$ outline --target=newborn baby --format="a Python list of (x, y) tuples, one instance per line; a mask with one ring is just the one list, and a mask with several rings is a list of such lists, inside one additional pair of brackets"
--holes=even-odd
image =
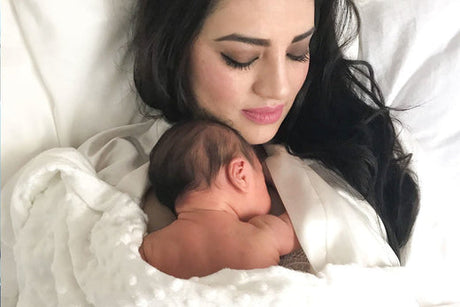
[(187, 122), (175, 125), (164, 134), (152, 150), (150, 157), (149, 178), (152, 186), (147, 193), (154, 193), (160, 202), (168, 207), (176, 213), (177, 219), (171, 224), (147, 235), (139, 249), (142, 259), (167, 274), (186, 279), (195, 276), (205, 276), (225, 268), (240, 269), (263, 268), (278, 264), (281, 256), (289, 253), (299, 247), (298, 242), (286, 212), (278, 217), (268, 214), (271, 204), (265, 181), (262, 166), (253, 148), (233, 129), (217, 122), (201, 120)]

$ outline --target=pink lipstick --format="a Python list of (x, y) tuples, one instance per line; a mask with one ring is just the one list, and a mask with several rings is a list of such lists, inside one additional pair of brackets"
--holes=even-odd
[(245, 116), (247, 118), (255, 123), (260, 124), (270, 124), (274, 123), (279, 120), (281, 116), (283, 111), (284, 105), (283, 104), (272, 107), (266, 107), (246, 109), (242, 110), (242, 112)]

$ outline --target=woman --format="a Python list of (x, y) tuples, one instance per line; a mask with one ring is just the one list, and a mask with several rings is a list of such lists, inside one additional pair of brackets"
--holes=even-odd
[(133, 45), (135, 54), (134, 80), (144, 104), (161, 111), (166, 119), (172, 123), (189, 118), (212, 117), (225, 122), (240, 132), (245, 139), (252, 144), (276, 143), (285, 145), (291, 154), (303, 158), (316, 159), (335, 172), (364, 197), (382, 219), (386, 229), (389, 243), (397, 255), (408, 240), (418, 209), (418, 187), (408, 167), (410, 156), (402, 152), (389, 112), (375, 83), (371, 68), (367, 63), (344, 59), (342, 49), (352, 38), (345, 35), (356, 9), (351, 1), (317, 0), (229, 0), (225, 1), (151, 0), (140, 0), (138, 4)]

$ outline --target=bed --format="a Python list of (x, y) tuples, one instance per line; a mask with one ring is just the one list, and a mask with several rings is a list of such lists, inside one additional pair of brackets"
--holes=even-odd
[[(362, 19), (362, 32), (348, 53), (349, 57), (364, 59), (372, 64), (388, 105), (409, 110), (392, 114), (401, 122), (401, 137), (405, 146), (414, 154), (413, 166), (417, 172), (421, 190), (421, 209), (411, 238), (399, 262), (382, 241), (381, 226), (371, 211), (367, 212), (355, 199), (329, 191), (312, 172), (309, 185), (317, 189), (317, 204), (323, 208), (330, 196), (354, 204), (351, 220), (358, 215), (365, 217), (347, 226), (353, 252), (343, 254), (338, 247), (321, 245), (330, 238), (331, 224), (305, 230), (305, 220), (293, 221), (298, 233), (305, 233), (305, 242), (317, 241), (317, 245), (304, 247), (316, 274), (297, 271), (278, 266), (265, 269), (242, 271), (226, 269), (206, 277), (180, 280), (159, 272), (141, 260), (137, 251), (146, 229), (147, 220), (138, 204), (144, 188), (147, 156), (151, 145), (168, 126), (164, 121), (145, 120), (138, 111), (138, 99), (133, 88), (131, 58), (126, 55), (132, 0), (74, 1), (44, 0), (4, 0), (2, 4), (2, 77), (1, 105), (2, 253), (2, 306), (169, 306), (173, 305), (226, 306), (275, 306), (298, 305), (325, 306), (432, 306), (460, 304), (460, 246), (457, 238), (460, 234), (458, 188), (460, 180), (460, 25), (457, 15), (460, 10), (459, 0), (430, 1), (426, 0), (356, 0)], [(271, 148), (274, 158), (270, 168), (281, 179), (287, 168), (300, 162), (286, 157), (279, 148)], [(160, 224), (172, 219), (170, 213), (160, 208), (156, 222)], [(287, 210), (294, 216), (302, 216), (295, 205)], [(316, 168), (313, 164), (303, 165), (307, 173)], [(292, 195), (287, 188), (281, 192), (287, 199)], [(289, 202), (304, 202), (300, 197)]]

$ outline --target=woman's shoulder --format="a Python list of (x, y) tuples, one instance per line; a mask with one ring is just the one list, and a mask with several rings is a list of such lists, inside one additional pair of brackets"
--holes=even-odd
[(333, 188), (344, 192), (358, 199), (363, 199), (363, 197), (345, 181), (342, 177), (332, 170), (326, 167), (321, 161), (310, 159), (302, 159), (289, 153), (283, 145), (264, 145), (268, 156), (267, 161), (269, 161), (270, 167), (274, 172), (279, 173), (281, 172), (291, 174), (300, 174), (300, 173), (309, 177), (317, 176)]
[(152, 118), (140, 123), (126, 125), (110, 129), (99, 133), (90, 138), (79, 146), (78, 150), (88, 158), (98, 169), (102, 168), (109, 162), (108, 158), (121, 158), (113, 155), (125, 155), (134, 152), (144, 156), (148, 154), (153, 146), (161, 136), (170, 126), (163, 118)]
[(368, 266), (379, 265), (399, 265), (399, 261), (388, 244), (384, 226), (374, 209), (358, 194), (351, 189), (338, 175), (328, 169), (319, 162), (311, 160), (304, 160), (289, 154), (284, 148), (277, 146), (266, 150), (269, 156), (266, 160), (266, 164), (271, 174), (275, 185), (292, 222), (300, 243), (315, 270), (320, 270), (328, 263), (342, 264), (357, 263)]
[[(139, 192), (133, 185), (145, 187), (146, 183), (146, 170), (141, 167), (149, 161), (149, 154), (152, 148), (161, 136), (170, 126), (163, 118), (153, 118), (140, 123), (133, 124), (122, 126), (101, 132), (95, 135), (82, 144), (77, 150), (90, 161), (99, 177), (110, 184), (115, 186), (135, 197), (140, 197)], [(145, 182), (137, 182), (141, 176)]]

